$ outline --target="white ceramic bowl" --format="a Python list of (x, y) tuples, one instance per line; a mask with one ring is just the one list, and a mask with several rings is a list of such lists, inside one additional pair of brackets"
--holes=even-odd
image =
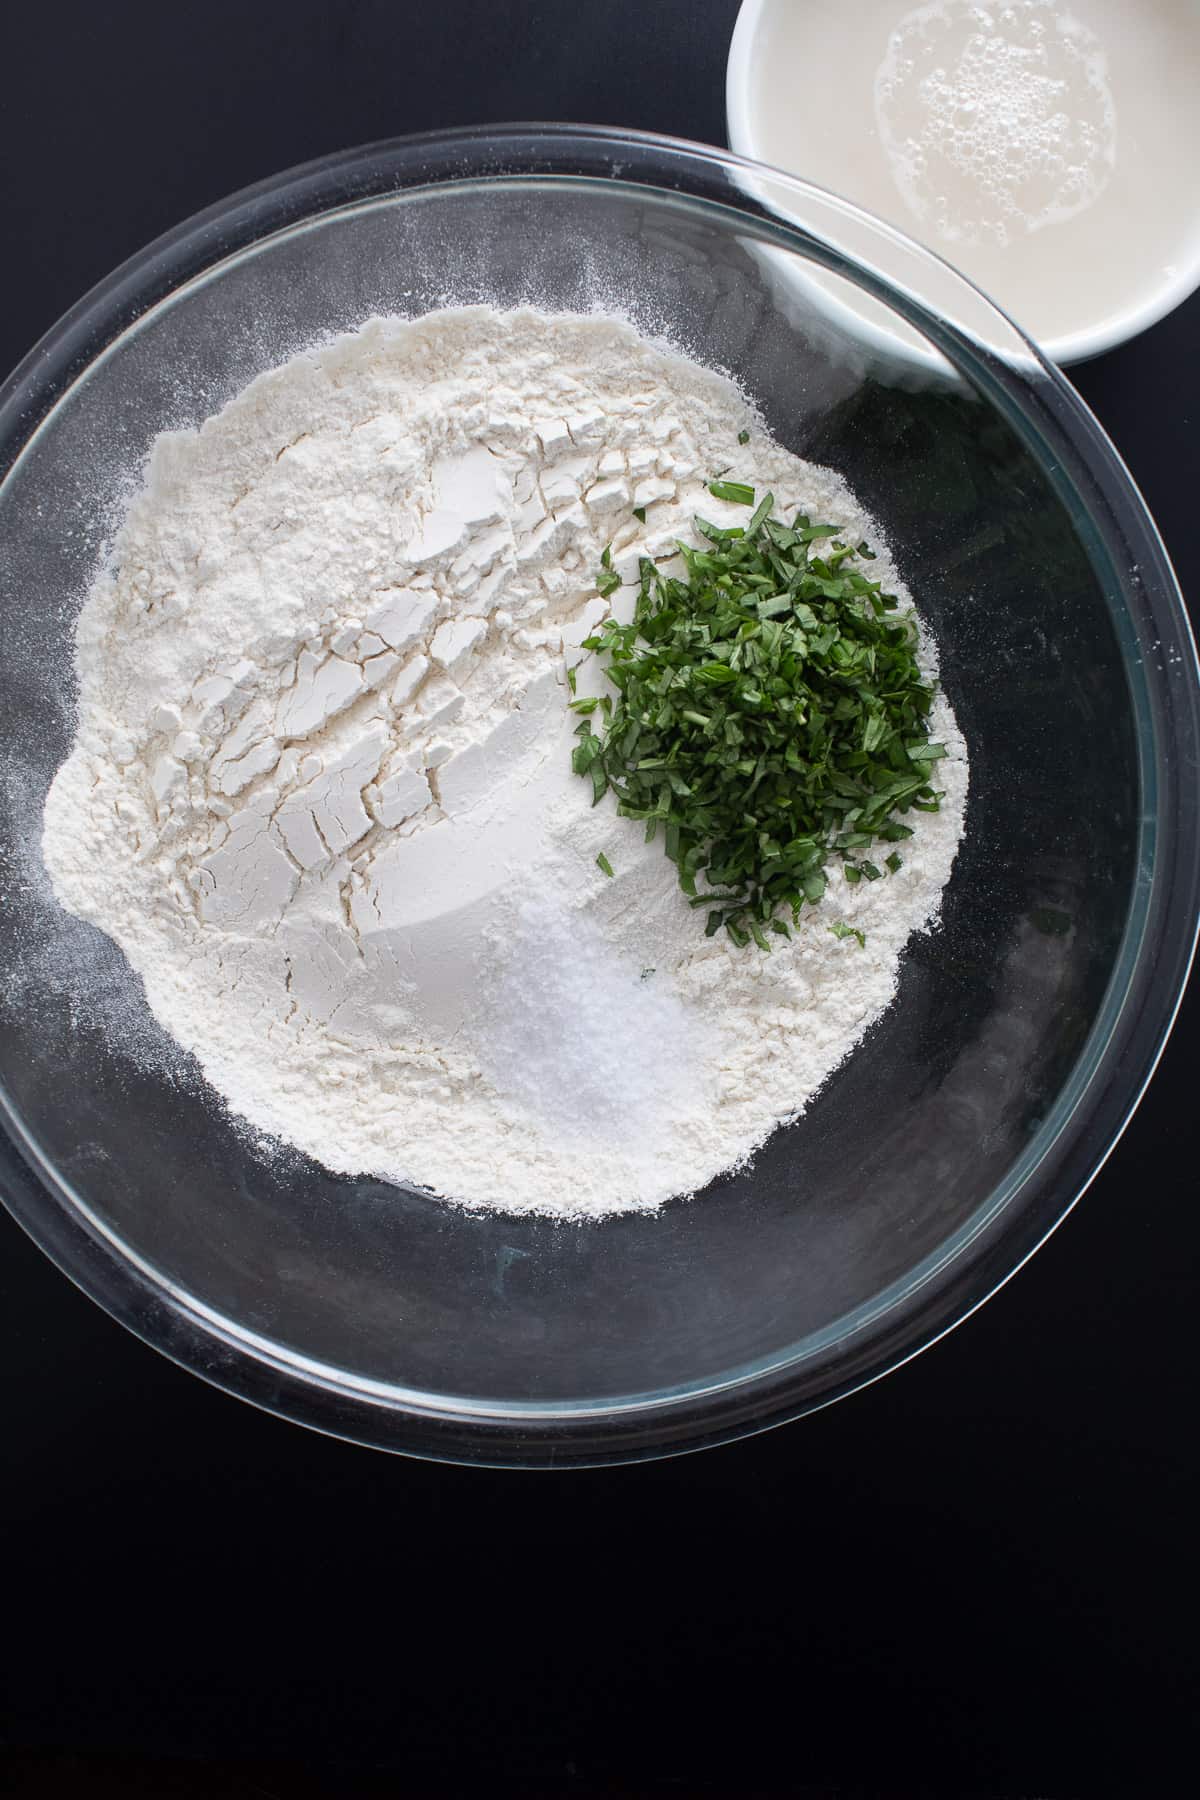
[[(1084, 361), (1131, 339), (1165, 316), (1200, 286), (1200, 233), (1196, 234), (1192, 255), (1180, 257), (1171, 265), (1171, 273), (1147, 268), (1145, 295), (1139, 304), (1100, 325), (1081, 324), (1078, 329), (1041, 341), (1046, 357), (1061, 365)], [(768, 163), (753, 103), (752, 72), (767, 32), (781, 11), (802, 7), (807, 0), (742, 0), (728, 55), (726, 82), (727, 130), (730, 148), (740, 156)], [(869, 354), (872, 349), (886, 355), (894, 366), (897, 356), (922, 369), (928, 358), (916, 334), (899, 336), (894, 318), (885, 322), (884, 310), (855, 304), (852, 312), (841, 295), (822, 283), (820, 289), (806, 278), (804, 299), (810, 306), (815, 300), (844, 329), (851, 328)], [(786, 215), (786, 208), (779, 203), (780, 190), (765, 182), (752, 184), (755, 197)], [(899, 203), (893, 224), (906, 232), (910, 225)], [(810, 171), (797, 167), (787, 172), (807, 178)], [(856, 194), (847, 188), (841, 196), (857, 203)], [(926, 246), (940, 254), (938, 244)], [(1003, 308), (1003, 296), (994, 297)]]

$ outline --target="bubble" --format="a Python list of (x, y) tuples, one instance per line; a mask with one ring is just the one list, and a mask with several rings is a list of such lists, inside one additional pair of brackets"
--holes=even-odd
[(1026, 0), (997, 9), (953, 0), (910, 11), (890, 35), (887, 54), (874, 79), (877, 132), (901, 195), (918, 218), (932, 221), (941, 237), (964, 242), (1009, 242), (1012, 237), (1069, 217), (1091, 204), (1103, 190), (1115, 161), (1115, 116), (1104, 54), (1092, 32), (1054, 0)]

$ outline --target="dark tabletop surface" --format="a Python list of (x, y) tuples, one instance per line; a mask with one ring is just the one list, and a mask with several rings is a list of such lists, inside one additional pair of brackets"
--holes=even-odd
[[(0, 1213), (0, 1557), (0, 1794), (243, 1795), (461, 1793), (1163, 1794), (1183, 1788), (1195, 1729), (1198, 1475), (1196, 1416), (1200, 995), (1193, 988), (1148, 1098), (1084, 1201), (1028, 1268), (953, 1336), (877, 1386), (801, 1424), (698, 1457), (603, 1472), (525, 1475), (418, 1464), (324, 1440), (226, 1398), (145, 1348), (81, 1296)], [(156, 234), (230, 191), (299, 161), (377, 137), (458, 124), (538, 117), (621, 124), (723, 143), (722, 73), (736, 0), (490, 0), (58, 4), (5, 9), (5, 94), (0, 106), (0, 364), (10, 367), (85, 289)], [(1200, 574), (1194, 430), (1200, 419), (1200, 296), (1138, 341), (1072, 373), (1146, 494), (1188, 593)]]

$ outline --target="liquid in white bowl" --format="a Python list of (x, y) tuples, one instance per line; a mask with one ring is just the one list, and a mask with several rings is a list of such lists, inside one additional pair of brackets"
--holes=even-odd
[(841, 194), (925, 242), (964, 271), (1053, 352), (1081, 355), (1124, 337), (1188, 292), (1200, 273), (1200, 0), (1013, 0), (1001, 5), (942, 0), (910, 9), (893, 0), (765, 0), (757, 9), (742, 82), (731, 59), (730, 122), (734, 148)]

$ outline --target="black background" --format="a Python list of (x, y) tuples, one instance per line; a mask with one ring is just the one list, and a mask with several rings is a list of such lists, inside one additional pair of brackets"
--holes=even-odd
[[(796, 1426), (698, 1457), (598, 1473), (513, 1474), (416, 1464), (317, 1438), (225, 1398), (146, 1349), (84, 1299), (0, 1216), (0, 1554), (3, 1558), (0, 1792), (22, 1794), (336, 1795), (507, 1792), (1159, 1795), (1186, 1786), (1196, 1719), (1198, 1475), (1194, 1380), (1200, 1234), (1195, 1178), (1200, 995), (1191, 994), (1147, 1101), (1084, 1201), (1044, 1250), (981, 1314), (886, 1382)], [(457, 124), (537, 117), (620, 124), (724, 142), (722, 77), (735, 0), (357, 1), (332, 4), (118, 3), (6, 8), (0, 132), (0, 363), (9, 367), (79, 294), (145, 241), (228, 192), (301, 160), (378, 137)], [(1136, 342), (1073, 372), (1146, 494), (1188, 592), (1200, 568), (1194, 433), (1200, 396), (1200, 296)]]

